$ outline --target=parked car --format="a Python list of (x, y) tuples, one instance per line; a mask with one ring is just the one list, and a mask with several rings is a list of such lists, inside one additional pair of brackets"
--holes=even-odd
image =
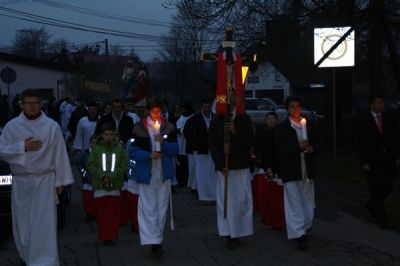
[[(247, 114), (249, 115), (255, 125), (259, 125), (265, 123), (265, 117), (266, 113), (273, 111), (277, 113), (278, 117), (278, 123), (281, 123), (287, 116), (287, 111), (284, 105), (279, 105), (272, 100), (268, 98), (245, 98), (244, 102)], [(315, 111), (311, 111), (303, 107), (302, 108), (302, 115), (307, 119), (313, 123), (317, 122), (324, 119), (324, 116), (319, 114)]]
[(11, 189), (12, 177), (10, 169), (8, 164), (4, 161), (0, 161), (0, 233), (1, 231), (0, 238), (3, 240), (11, 236), (12, 229), (11, 222)]
[(278, 122), (281, 122), (287, 116), (284, 114), (284, 110), (280, 109), (278, 105), (272, 100), (268, 98), (245, 98), (244, 101), (246, 112), (250, 117), (251, 118), (253, 123), (257, 125), (262, 124), (265, 122), (265, 117), (266, 113), (274, 111), (278, 114)]

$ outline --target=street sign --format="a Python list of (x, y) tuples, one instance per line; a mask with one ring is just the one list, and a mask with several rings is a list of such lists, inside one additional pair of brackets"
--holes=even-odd
[(9, 84), (13, 83), (16, 79), (16, 74), (15, 70), (9, 67), (7, 67), (3, 69), (0, 74), (1, 78), (4, 83)]
[[(314, 28), (314, 63), (319, 67), (339, 67), (354, 66), (354, 58), (355, 44), (354, 30), (351, 30), (351, 27), (337, 27), (333, 28)], [(335, 46), (337, 47), (326, 57), (325, 55)], [(320, 60), (325, 56), (326, 58), (324, 60)]]

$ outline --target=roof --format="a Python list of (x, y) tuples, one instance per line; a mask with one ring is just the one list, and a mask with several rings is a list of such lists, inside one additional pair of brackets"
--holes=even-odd
[(4, 61), (22, 64), (40, 68), (63, 71), (68, 72), (73, 72), (77, 68), (70, 65), (64, 65), (46, 61), (38, 59), (12, 54), (4, 53), (0, 52), (0, 60), (4, 60)]

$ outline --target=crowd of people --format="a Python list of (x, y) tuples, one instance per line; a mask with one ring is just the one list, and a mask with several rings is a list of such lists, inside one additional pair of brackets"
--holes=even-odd
[[(277, 113), (267, 112), (264, 126), (255, 127), (247, 114), (236, 112), (237, 98), (232, 94), (230, 116), (216, 114), (211, 99), (202, 99), (199, 111), (194, 111), (191, 103), (177, 104), (169, 114), (166, 102), (156, 98), (149, 99), (146, 113), (138, 115), (131, 106), (120, 99), (114, 99), (109, 103), (99, 106), (99, 102), (91, 101), (86, 104), (76, 104), (70, 99), (65, 99), (55, 112), (52, 108), (41, 109), (41, 97), (36, 90), (25, 90), (21, 96), (22, 113), (6, 124), (0, 137), (0, 157), (9, 163), (13, 174), (13, 229), (16, 245), (23, 264), (32, 265), (42, 264), (58, 265), (55, 206), (63, 187), (74, 182), (67, 151), (68, 140), (72, 141), (69, 152), (79, 157), (79, 169), (81, 174), (83, 206), (88, 221), (96, 220), (98, 227), (98, 239), (108, 246), (113, 246), (118, 237), (119, 226), (131, 222), (131, 231), (139, 234), (141, 245), (149, 245), (154, 256), (159, 259), (163, 254), (164, 227), (175, 186), (188, 187), (204, 206), (215, 205), (217, 210), (216, 222), (219, 235), (226, 238), (226, 248), (235, 250), (240, 244), (240, 238), (253, 235), (253, 199), (251, 181), (255, 168), (266, 175), (281, 179), (283, 183), (285, 218), (287, 237), (296, 241), (298, 249), (307, 250), (307, 236), (312, 228), (315, 207), (314, 192), (314, 181), (315, 175), (314, 155), (318, 150), (318, 143), (312, 128), (301, 115), (302, 100), (295, 96), (289, 96), (284, 102), (289, 116), (281, 123), (277, 125)], [(380, 138), (375, 147), (387, 161), (363, 156), (364, 169), (370, 181), (371, 198), (366, 205), (382, 227), (387, 226), (387, 219), (382, 202), (393, 187), (392, 176), (379, 182), (378, 173), (386, 164), (395, 165), (399, 150), (392, 150), (386, 139), (393, 141), (392, 131), (387, 133), (381, 122), (367, 124), (371, 129), (361, 122), (363, 132), (374, 131), (360, 140), (366, 142), (374, 138)], [(382, 113), (383, 108), (374, 107), (381, 97), (372, 97), (371, 102), (371, 114)], [(359, 146), (365, 149), (369, 146), (362, 142)], [(225, 147), (229, 138), (229, 150)]]

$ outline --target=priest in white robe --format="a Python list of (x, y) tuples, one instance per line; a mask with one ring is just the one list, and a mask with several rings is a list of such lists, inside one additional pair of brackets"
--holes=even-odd
[(56, 192), (61, 193), (64, 186), (73, 183), (74, 179), (72, 173), (68, 156), (60, 128), (56, 122), (48, 117), (40, 110), (41, 104), (40, 94), (35, 90), (28, 89), (22, 93), (22, 113), (17, 117), (7, 123), (0, 137), (0, 158), (10, 164), (10, 168), (13, 175), (12, 188), (12, 212), (13, 234), (17, 250), (23, 265), (34, 266), (38, 265), (55, 266), (59, 265), (57, 242), (57, 218), (56, 207), (57, 197)]

